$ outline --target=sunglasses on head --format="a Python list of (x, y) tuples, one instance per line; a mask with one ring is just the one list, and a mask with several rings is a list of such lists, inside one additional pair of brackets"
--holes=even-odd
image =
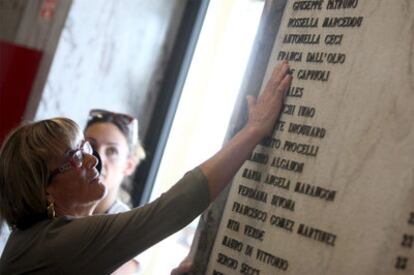
[(138, 143), (138, 120), (131, 116), (126, 114), (108, 111), (103, 109), (93, 109), (89, 112), (88, 123), (93, 121), (112, 122), (119, 125), (127, 128), (129, 137), (134, 146), (137, 141)]
[(104, 120), (111, 120), (111, 119), (121, 123), (125, 125), (128, 125), (132, 123), (137, 120), (135, 118), (129, 115), (120, 113), (113, 112), (101, 109), (94, 109), (89, 112), (89, 116), (88, 121), (90, 121), (95, 119)]

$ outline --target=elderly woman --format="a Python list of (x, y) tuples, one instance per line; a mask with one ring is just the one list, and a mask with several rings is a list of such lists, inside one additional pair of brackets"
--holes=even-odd
[(249, 118), (244, 128), (238, 133), (214, 156), (186, 174), (178, 183), (151, 204), (122, 213), (107, 215), (92, 215), (97, 203), (105, 196), (106, 188), (96, 167), (98, 161), (92, 154), (92, 149), (89, 143), (83, 140), (82, 132), (74, 122), (65, 118), (50, 119), (22, 126), (12, 132), (2, 146), (0, 153), (0, 214), (13, 229), (0, 261), (0, 274), (20, 274), (24, 273), (39, 274), (106, 274), (112, 272), (141, 252), (189, 223), (204, 210), (232, 178), (258, 142), (264, 137), (270, 134), (281, 108), (284, 92), (290, 84), (289, 66), (285, 62), (276, 68), (263, 93), (256, 100), (248, 97)]

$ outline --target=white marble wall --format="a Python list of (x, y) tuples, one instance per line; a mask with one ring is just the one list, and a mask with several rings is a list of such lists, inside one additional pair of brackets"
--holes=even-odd
[(168, 40), (170, 33), (179, 20), (182, 11), (183, 1), (167, 1), (125, 0), (121, 1), (113, 0), (74, 0), (64, 27), (35, 118), (36, 120), (56, 116), (68, 116), (83, 125), (90, 108), (103, 108), (132, 114), (141, 118), (141, 123), (145, 124), (145, 119), (151, 111), (147, 108), (155, 96), (149, 94), (157, 78), (154, 75), (167, 57), (173, 41)]
[[(254, 151), (262, 156), (246, 162), (234, 180), (210, 258), (207, 274), (360, 274), (414, 274), (414, 171), (413, 167), (414, 145), (414, 54), (414, 6), (411, 1), (397, 0), (304, 1), (290, 0), (287, 4), (265, 78), (276, 64), (287, 57), (294, 71), (292, 89), (286, 98), (281, 121), (273, 134), (276, 142), (270, 146), (258, 145)], [(291, 123), (323, 128), (325, 135), (312, 135), (289, 130)], [(323, 21), (327, 18), (345, 18), (337, 25), (322, 27)], [(298, 114), (301, 106), (315, 108), (313, 115), (305, 116)], [(362, 18), (361, 24), (354, 27), (342, 25), (351, 18)], [(330, 62), (329, 54), (344, 57), (339, 63)], [(307, 58), (309, 53), (322, 58), (313, 62)], [(335, 35), (338, 43), (330, 44), (333, 40), (324, 40), (330, 35)], [(287, 145), (289, 141), (300, 145), (296, 151)], [(290, 27), (287, 22), (293, 18), (302, 18)], [(317, 27), (310, 26), (310, 19), (319, 19)], [(307, 35), (292, 41), (288, 35)], [(275, 181), (268, 181), (268, 174), (280, 177)], [(291, 58), (293, 52), (302, 53), (302, 58)], [(313, 80), (310, 71), (323, 73)], [(291, 165), (295, 161), (302, 169)]]

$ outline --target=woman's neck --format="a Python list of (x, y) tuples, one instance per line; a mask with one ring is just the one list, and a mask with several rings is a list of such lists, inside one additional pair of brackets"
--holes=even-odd
[(116, 194), (111, 194), (110, 192), (106, 197), (101, 200), (96, 207), (93, 212), (93, 214), (105, 214), (112, 206), (115, 203), (116, 199)]
[(94, 211), (96, 204), (92, 204), (91, 202), (91, 205), (80, 207), (73, 208), (71, 207), (67, 208), (63, 207), (58, 206), (60, 205), (55, 204), (55, 213), (56, 217), (63, 216), (71, 216), (78, 217), (91, 216)]

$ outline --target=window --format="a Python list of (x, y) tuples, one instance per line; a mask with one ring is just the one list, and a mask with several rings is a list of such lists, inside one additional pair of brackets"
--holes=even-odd
[[(211, 156), (221, 148), (222, 144), (244, 74), (265, 1), (253, 0), (211, 0), (182, 93), (151, 195), (151, 201), (172, 186), (183, 174)], [(197, 224), (196, 220), (192, 224), (148, 250), (141, 255), (141, 274), (167, 274), (183, 260), (188, 253)]]

